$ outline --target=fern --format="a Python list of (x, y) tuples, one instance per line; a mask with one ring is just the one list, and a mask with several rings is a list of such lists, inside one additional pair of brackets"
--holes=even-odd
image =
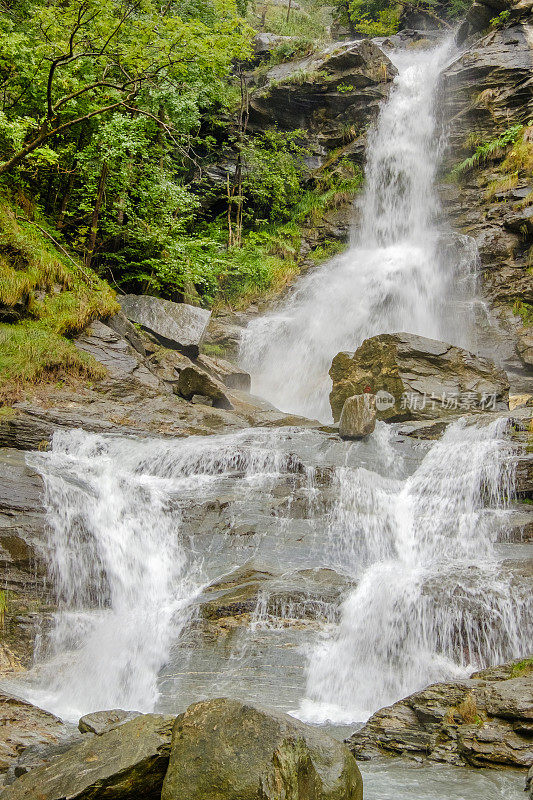
[(473, 154), (455, 167), (451, 172), (455, 175), (460, 175), (466, 173), (497, 155), (508, 146), (516, 141), (521, 133), (524, 127), (520, 122), (505, 130), (503, 133), (487, 142), (478, 145)]

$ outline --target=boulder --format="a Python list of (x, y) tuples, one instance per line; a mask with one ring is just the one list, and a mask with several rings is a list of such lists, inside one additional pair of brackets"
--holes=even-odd
[(366, 340), (355, 353), (341, 352), (334, 359), (329, 373), (333, 381), (330, 402), (335, 422), (339, 420), (346, 398), (368, 392), (376, 394), (376, 417), (388, 421), (397, 421), (441, 418), (467, 411), (506, 410), (508, 406), (508, 381), (505, 373), (490, 360), (476, 356), (461, 348), (439, 341), (407, 333), (377, 335)]
[(164, 388), (157, 377), (148, 369), (144, 357), (116, 330), (101, 322), (95, 320), (75, 342), (77, 348), (90, 354), (106, 368), (107, 378), (102, 381), (102, 385), (111, 396), (120, 397), (137, 393), (156, 393)]
[(527, 793), (527, 797), (533, 800), (533, 763), (527, 774), (525, 790)]
[(229, 388), (249, 392), (251, 387), (251, 375), (230, 362), (224, 359), (216, 357), (211, 357), (201, 353), (196, 360), (196, 363), (202, 367), (207, 372), (216, 378)]
[(344, 745), (319, 729), (304, 724), (284, 714), (264, 710), (238, 701), (221, 698), (194, 704), (178, 717), (173, 729), (171, 757), (160, 800), (266, 800), (289, 798), (295, 800), (362, 800), (362, 780), (355, 760)]
[(46, 764), (24, 774), (2, 792), (2, 800), (90, 800), (140, 800), (159, 800), (164, 776), (168, 765), (172, 727), (175, 717), (149, 714), (139, 716), (98, 736), (84, 735), (81, 741), (53, 758)]
[(73, 739), (80, 736), (74, 725), (64, 722), (54, 715), (41, 709), (18, 697), (2, 692), (0, 696), (0, 774), (4, 774), (10, 768), (14, 768), (21, 754), (29, 748), (58, 745), (65, 742), (72, 743)]
[(140, 716), (140, 712), (130, 711), (125, 711), (121, 709), (114, 709), (107, 711), (100, 711), (91, 713), (81, 717), (78, 723), (78, 728), (81, 733), (92, 733), (96, 735), (101, 735), (109, 730), (130, 720)]
[(182, 303), (178, 303), (147, 295), (125, 295), (119, 298), (123, 312), (129, 320), (140, 325), (155, 335), (163, 346), (180, 350), (190, 357), (196, 357), (199, 353), (199, 348), (211, 315), (211, 311)]
[(233, 409), (233, 406), (225, 390), (226, 388), (220, 381), (213, 377), (203, 370), (195, 366), (186, 367), (180, 371), (177, 386), (177, 393), (189, 401), (195, 396), (202, 396), (213, 401), (213, 406), (217, 408)]
[(409, 756), (458, 765), (501, 767), (528, 767), (533, 759), (532, 727), (533, 713), (533, 658), (527, 658), (472, 674), (469, 680), (435, 684), (375, 713), (361, 729), (352, 735), (348, 741), (350, 748), (356, 757), (370, 758), (381, 753)]
[(366, 392), (365, 394), (355, 395), (347, 398), (343, 405), (339, 423), (339, 433), (342, 439), (358, 439), (369, 435), (374, 431), (376, 419), (376, 409), (375, 396)]

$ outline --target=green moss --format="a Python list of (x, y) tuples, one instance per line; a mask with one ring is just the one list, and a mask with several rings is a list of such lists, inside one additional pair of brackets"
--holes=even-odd
[(533, 657), (528, 657), (514, 664), (511, 671), (511, 676), (512, 678), (524, 676), (533, 673)]
[(105, 370), (97, 361), (87, 354), (78, 350), (74, 344), (63, 336), (53, 331), (42, 322), (25, 321), (15, 324), (0, 324), (0, 398), (7, 401), (16, 396), (18, 391), (24, 384), (70, 376), (93, 379), (104, 378)]
[(533, 325), (533, 305), (527, 302), (520, 299), (516, 299), (513, 304), (512, 308), (514, 315), (520, 316), (525, 326), (529, 327), (529, 326)]

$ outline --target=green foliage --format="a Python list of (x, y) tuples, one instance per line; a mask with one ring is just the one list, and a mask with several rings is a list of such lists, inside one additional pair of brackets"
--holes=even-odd
[(370, 37), (387, 36), (394, 34), (398, 30), (400, 13), (400, 5), (390, 0), (348, 0), (349, 15), (354, 27), (357, 31)]
[(452, 175), (459, 176), (473, 169), (483, 163), (495, 157), (501, 156), (504, 150), (511, 144), (515, 142), (523, 131), (523, 125), (519, 123), (508, 128), (501, 134), (486, 142), (479, 144), (472, 155), (456, 166), (452, 171)]
[(494, 28), (498, 28), (503, 26), (510, 18), (510, 9), (504, 9), (501, 13), (490, 20), (490, 26)]

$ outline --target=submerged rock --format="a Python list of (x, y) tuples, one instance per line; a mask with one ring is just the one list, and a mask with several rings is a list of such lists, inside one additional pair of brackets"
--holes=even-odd
[(46, 764), (30, 771), (5, 788), (2, 794), (2, 800), (80, 800), (109, 800), (159, 800), (164, 776), (168, 765), (172, 727), (175, 717), (147, 714), (138, 717), (98, 736), (84, 735), (82, 741), (71, 747), (65, 752), (55, 756)]
[(376, 409), (375, 396), (371, 394), (367, 393), (348, 397), (345, 401), (342, 408), (339, 425), (339, 433), (342, 439), (358, 439), (366, 436), (372, 433), (375, 428), (376, 416)]
[(528, 767), (533, 759), (533, 657), (473, 674), (472, 679), (451, 683), (435, 684), (375, 713), (364, 726), (347, 740), (350, 748), (356, 757), (371, 757), (380, 753), (410, 756), (458, 765), (487, 766)]
[(155, 335), (163, 345), (181, 350), (190, 357), (196, 357), (199, 353), (199, 348), (211, 315), (210, 311), (182, 303), (178, 303), (147, 295), (126, 295), (119, 298), (123, 312), (130, 321), (137, 323)]
[(350, 396), (370, 392), (376, 395), (376, 416), (386, 421), (398, 421), (422, 419), (436, 419), (467, 411), (507, 410), (509, 383), (506, 376), (491, 360), (476, 356), (464, 349), (439, 341), (407, 333), (377, 335), (365, 340), (355, 353), (340, 352), (334, 359), (329, 373), (333, 381), (330, 399), (334, 420), (339, 420), (345, 402)]
[(362, 780), (355, 760), (345, 746), (319, 729), (304, 724), (284, 714), (265, 710), (234, 700), (222, 698), (194, 704), (176, 719), (173, 731), (171, 757), (160, 800), (279, 800), (284, 797), (293, 800), (362, 800)]

